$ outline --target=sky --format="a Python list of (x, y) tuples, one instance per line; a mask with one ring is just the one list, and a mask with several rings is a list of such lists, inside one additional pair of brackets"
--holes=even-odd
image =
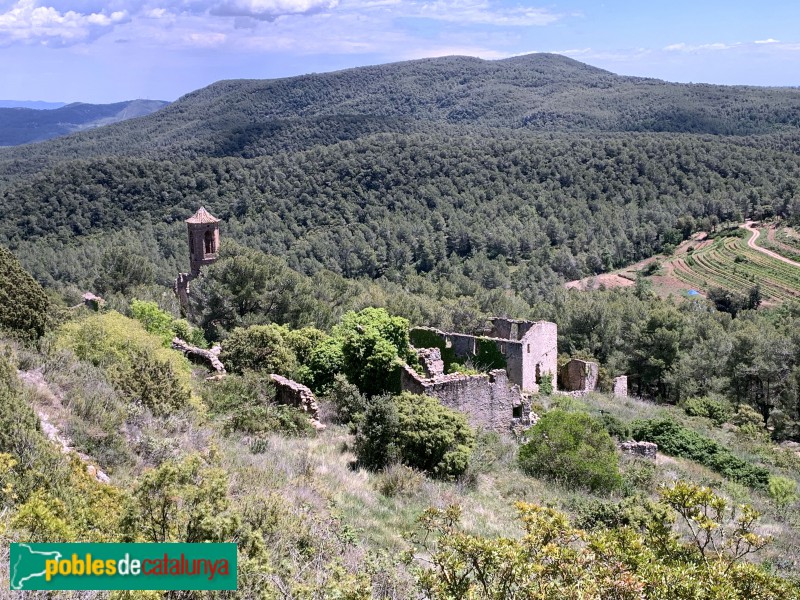
[(458, 54), (494, 60), (534, 52), (555, 52), (619, 74), (651, 77), (680, 82), (789, 86), (800, 86), (800, 3), (796, 0), (668, 0), (575, 0), (544, 3), (497, 0), (115, 0), (0, 0), (0, 99), (106, 103), (138, 98), (169, 100), (222, 79), (282, 77), (405, 60)]

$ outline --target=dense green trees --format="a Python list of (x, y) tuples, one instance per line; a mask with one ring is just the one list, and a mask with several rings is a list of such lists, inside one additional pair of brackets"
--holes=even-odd
[(43, 336), (47, 324), (49, 303), (43, 288), (20, 265), (16, 258), (5, 248), (0, 245), (0, 330), (24, 338), (33, 339)]

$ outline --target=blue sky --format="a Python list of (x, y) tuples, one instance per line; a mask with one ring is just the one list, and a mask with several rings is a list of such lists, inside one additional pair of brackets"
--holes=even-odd
[(137, 98), (173, 100), (183, 94), (221, 79), (278, 77), (426, 57), (459, 54), (494, 59), (532, 52), (555, 52), (622, 74), (656, 77), (672, 81), (764, 85), (800, 86), (800, 2), (792, 1), (621, 0), (598, 2), (579, 0), (542, 3), (484, 0), (108, 0), (0, 0), (0, 99), (108, 102)]

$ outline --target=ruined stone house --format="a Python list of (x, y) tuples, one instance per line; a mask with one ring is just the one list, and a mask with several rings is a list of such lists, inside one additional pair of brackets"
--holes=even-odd
[(557, 386), (557, 325), (551, 322), (518, 320), (497, 317), (489, 320), (491, 326), (486, 335), (480, 336), (458, 333), (443, 332), (433, 328), (414, 328), (411, 333), (412, 342), (421, 336), (414, 334), (424, 332), (435, 335), (441, 342), (445, 349), (450, 349), (455, 356), (462, 360), (474, 359), (479, 353), (479, 344), (484, 343), (492, 343), (503, 357), (509, 380), (524, 392), (537, 393), (545, 376), (550, 376), (554, 391)]

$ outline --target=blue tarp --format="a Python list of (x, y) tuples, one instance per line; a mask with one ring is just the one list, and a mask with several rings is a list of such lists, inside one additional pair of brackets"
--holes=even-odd
[(696, 290), (692, 289), (688, 291), (688, 295), (692, 296), (699, 295), (701, 293)]

